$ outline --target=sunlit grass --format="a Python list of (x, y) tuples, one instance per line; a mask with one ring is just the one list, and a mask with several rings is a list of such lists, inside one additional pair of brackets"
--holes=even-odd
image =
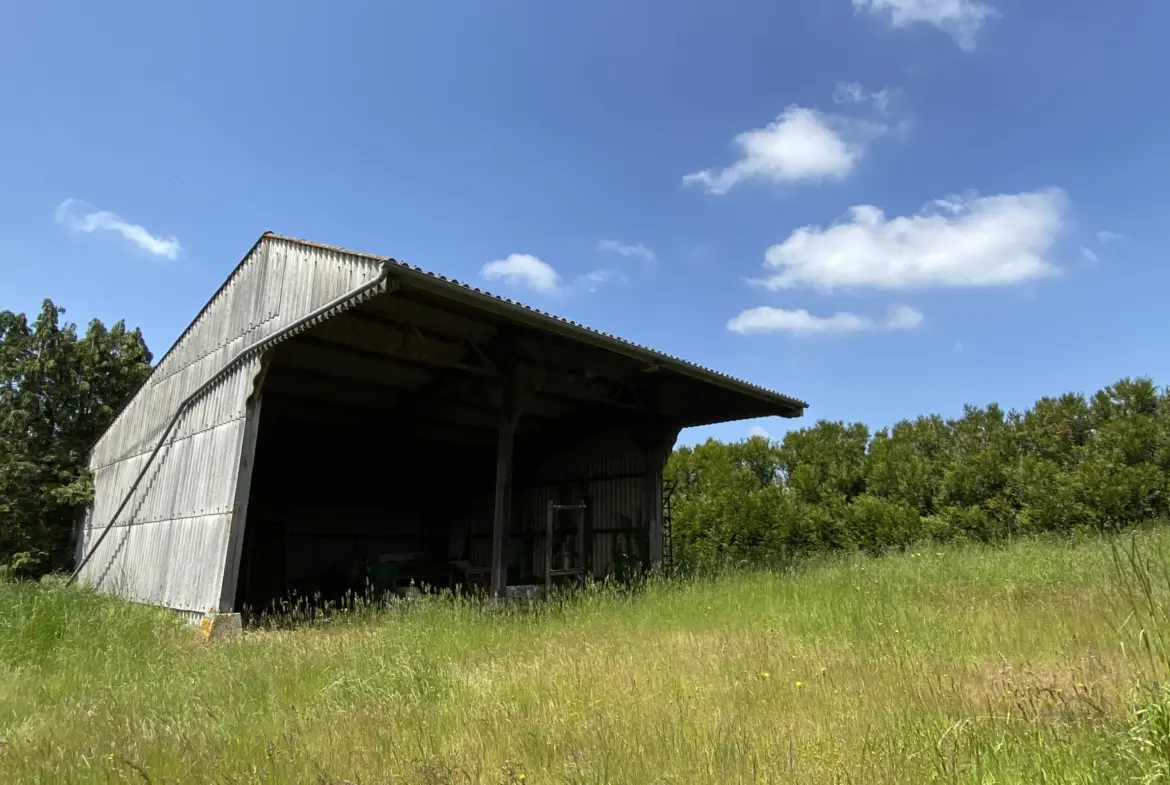
[[(292, 629), (254, 632), (217, 645), (199, 643), (190, 628), (166, 613), (55, 586), (0, 585), (0, 780), (5, 782), (538, 783), (710, 783), (1128, 782), (1158, 771), (1160, 753), (1132, 731), (1156, 659), (1133, 656), (1140, 635), (1118, 585), (1115, 557), (1108, 542), (1030, 541), (999, 549), (959, 548), (825, 562), (786, 575), (739, 573), (711, 579), (653, 583), (636, 592), (599, 589), (564, 604), (525, 609), (484, 608), (468, 601), (423, 602)], [(1136, 540), (1143, 553), (1170, 548), (1170, 534), (1147, 531)], [(1160, 583), (1145, 590), (1152, 607), (1162, 608), (1170, 588)]]

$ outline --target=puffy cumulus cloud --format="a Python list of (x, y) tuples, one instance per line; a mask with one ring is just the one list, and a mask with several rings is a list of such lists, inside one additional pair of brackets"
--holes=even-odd
[(922, 287), (980, 287), (1015, 284), (1057, 274), (1058, 268), (1045, 258), (1063, 225), (1067, 200), (1062, 190), (1051, 188), (1030, 192), (982, 197), (971, 195), (936, 200), (917, 214), (888, 218), (881, 209), (871, 205), (853, 206), (842, 220), (828, 227), (806, 226), (795, 230), (787, 239), (765, 251), (765, 266), (772, 274), (759, 282), (771, 289), (785, 289), (804, 285), (823, 289), (848, 288), (908, 289)]
[(1000, 16), (998, 10), (993, 6), (979, 0), (851, 0), (856, 13), (865, 12), (887, 18), (892, 28), (902, 28), (917, 24), (929, 24), (949, 34), (964, 51), (974, 51), (976, 44), (977, 34), (985, 23)]
[(737, 135), (733, 141), (742, 156), (728, 167), (704, 170), (684, 176), (682, 183), (702, 185), (708, 193), (722, 195), (742, 181), (757, 179), (780, 183), (842, 179), (852, 172), (872, 141), (890, 130), (886, 124), (824, 114), (816, 109), (793, 105), (788, 107), (772, 122), (763, 128), (748, 130)]
[(113, 212), (97, 209), (80, 200), (69, 198), (60, 203), (55, 212), (55, 220), (70, 232), (88, 234), (103, 232), (110, 232), (121, 236), (149, 254), (172, 260), (177, 258), (181, 249), (178, 239), (172, 236), (164, 236), (153, 234), (141, 225), (129, 222)]
[(543, 294), (556, 294), (560, 288), (561, 277), (552, 266), (533, 255), (514, 253), (504, 259), (491, 261), (483, 266), (481, 274), (486, 280), (501, 280), (511, 285), (522, 286)]
[(892, 307), (884, 320), (878, 320), (848, 312), (839, 312), (826, 316), (816, 316), (803, 309), (789, 310), (765, 306), (745, 310), (729, 321), (727, 325), (728, 329), (739, 334), (786, 333), (801, 336), (821, 334), (839, 335), (882, 330), (895, 331), (912, 330), (921, 324), (925, 318), (920, 312), (908, 306), (900, 305)]
[(627, 276), (619, 270), (598, 269), (581, 274), (567, 281), (549, 264), (533, 255), (514, 253), (503, 259), (489, 262), (482, 267), (481, 276), (487, 280), (498, 280), (512, 286), (522, 287), (544, 295), (567, 295), (592, 293), (605, 286), (628, 282)]

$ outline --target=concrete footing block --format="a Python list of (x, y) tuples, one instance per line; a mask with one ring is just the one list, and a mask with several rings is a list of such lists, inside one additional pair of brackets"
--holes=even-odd
[(205, 640), (211, 642), (232, 638), (242, 634), (242, 621), (240, 613), (206, 613), (198, 624), (198, 630), (201, 637)]

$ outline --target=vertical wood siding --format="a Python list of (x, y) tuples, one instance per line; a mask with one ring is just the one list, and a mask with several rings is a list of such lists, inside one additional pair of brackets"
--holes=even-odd
[[(193, 404), (181, 418), (118, 521), (78, 577), (87, 584), (125, 598), (191, 612), (219, 610), (233, 522), (242, 519), (234, 509), (247, 406), (260, 366), (259, 355), (239, 364)], [(85, 518), (78, 545), (78, 557), (87, 553), (121, 502), (181, 402), (239, 355), (246, 346), (269, 336), (379, 274), (379, 259), (267, 237), (259, 242), (152, 372), (151, 376), (94, 447), (88, 464), (94, 476), (95, 499)]]

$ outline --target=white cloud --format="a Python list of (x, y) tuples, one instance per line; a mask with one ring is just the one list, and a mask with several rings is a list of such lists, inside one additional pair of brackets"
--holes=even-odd
[(532, 255), (512, 253), (506, 259), (490, 261), (482, 268), (481, 273), (484, 278), (490, 280), (502, 280), (511, 285), (521, 285), (543, 294), (556, 294), (560, 286), (560, 275), (547, 263)]
[(787, 332), (797, 334), (830, 333), (841, 334), (871, 329), (872, 323), (864, 318), (852, 313), (837, 313), (827, 317), (812, 316), (807, 310), (787, 310), (765, 306), (745, 310), (730, 320), (727, 325), (729, 330), (742, 334), (777, 332)]
[(1100, 261), (1098, 254), (1092, 250), (1086, 247), (1082, 247), (1081, 249), (1083, 261), (1090, 263), (1096, 263)]
[(835, 104), (861, 104), (872, 103), (879, 112), (885, 115), (888, 111), (894, 93), (887, 87), (877, 91), (867, 90), (860, 82), (838, 82), (834, 90), (832, 98)]
[(753, 425), (748, 432), (749, 438), (753, 438), (757, 437), (765, 439), (770, 439), (770, 435), (766, 428), (759, 425)]
[(1103, 230), (1096, 233), (1097, 240), (1102, 244), (1105, 244), (1122, 239), (1122, 235), (1108, 230)]
[(891, 309), (889, 316), (885, 324), (885, 329), (892, 330), (912, 330), (919, 326), (924, 320), (923, 314), (910, 306), (900, 305)]
[(887, 125), (825, 114), (816, 109), (792, 105), (788, 107), (770, 125), (738, 134), (733, 141), (743, 154), (740, 159), (724, 169), (708, 169), (684, 176), (683, 184), (702, 184), (709, 193), (721, 195), (740, 182), (750, 179), (763, 179), (778, 183), (840, 179), (851, 173), (873, 139), (889, 131)]
[(1058, 274), (1058, 269), (1045, 258), (1063, 224), (1067, 199), (1061, 190), (1053, 188), (1024, 193), (981, 197), (973, 195), (951, 197), (935, 201), (914, 215), (887, 218), (881, 209), (871, 205), (853, 206), (842, 221), (827, 227), (807, 226), (794, 230), (786, 240), (766, 250), (765, 266), (774, 272), (760, 283), (773, 290), (808, 285), (824, 289), (869, 287), (887, 289), (905, 289), (930, 286), (973, 287), (1013, 284)]
[(837, 335), (881, 330), (902, 331), (914, 329), (921, 324), (924, 318), (922, 314), (909, 306), (899, 305), (891, 309), (885, 320), (880, 321), (848, 312), (840, 312), (827, 316), (816, 316), (803, 309), (797, 310), (787, 310), (764, 306), (745, 310), (728, 322), (727, 329), (742, 334), (784, 332), (796, 335), (831, 334)]
[(482, 267), (481, 274), (486, 280), (501, 280), (510, 285), (525, 287), (541, 294), (554, 295), (577, 293), (592, 293), (606, 285), (625, 282), (629, 279), (620, 270), (598, 269), (577, 276), (568, 282), (549, 264), (532, 255), (512, 253), (506, 259), (490, 261)]
[(652, 249), (640, 242), (635, 244), (629, 244), (616, 240), (601, 240), (598, 244), (598, 249), (602, 251), (615, 253), (625, 257), (640, 257), (648, 261), (654, 261), (656, 256)]
[(613, 270), (599, 269), (584, 274), (577, 277), (574, 282), (574, 288), (581, 289), (587, 292), (594, 292), (606, 284), (615, 283), (625, 283), (628, 279), (624, 274)]
[(129, 223), (113, 212), (95, 209), (81, 200), (69, 198), (60, 203), (55, 212), (55, 220), (69, 231), (75, 233), (114, 232), (132, 242), (147, 253), (173, 260), (177, 258), (181, 248), (178, 238), (154, 235), (141, 225)]
[(999, 13), (995, 7), (979, 0), (851, 0), (856, 13), (867, 11), (875, 15), (888, 16), (892, 28), (902, 28), (918, 23), (930, 24), (951, 35), (963, 51), (972, 51), (975, 47), (977, 34), (984, 23), (998, 17)]

